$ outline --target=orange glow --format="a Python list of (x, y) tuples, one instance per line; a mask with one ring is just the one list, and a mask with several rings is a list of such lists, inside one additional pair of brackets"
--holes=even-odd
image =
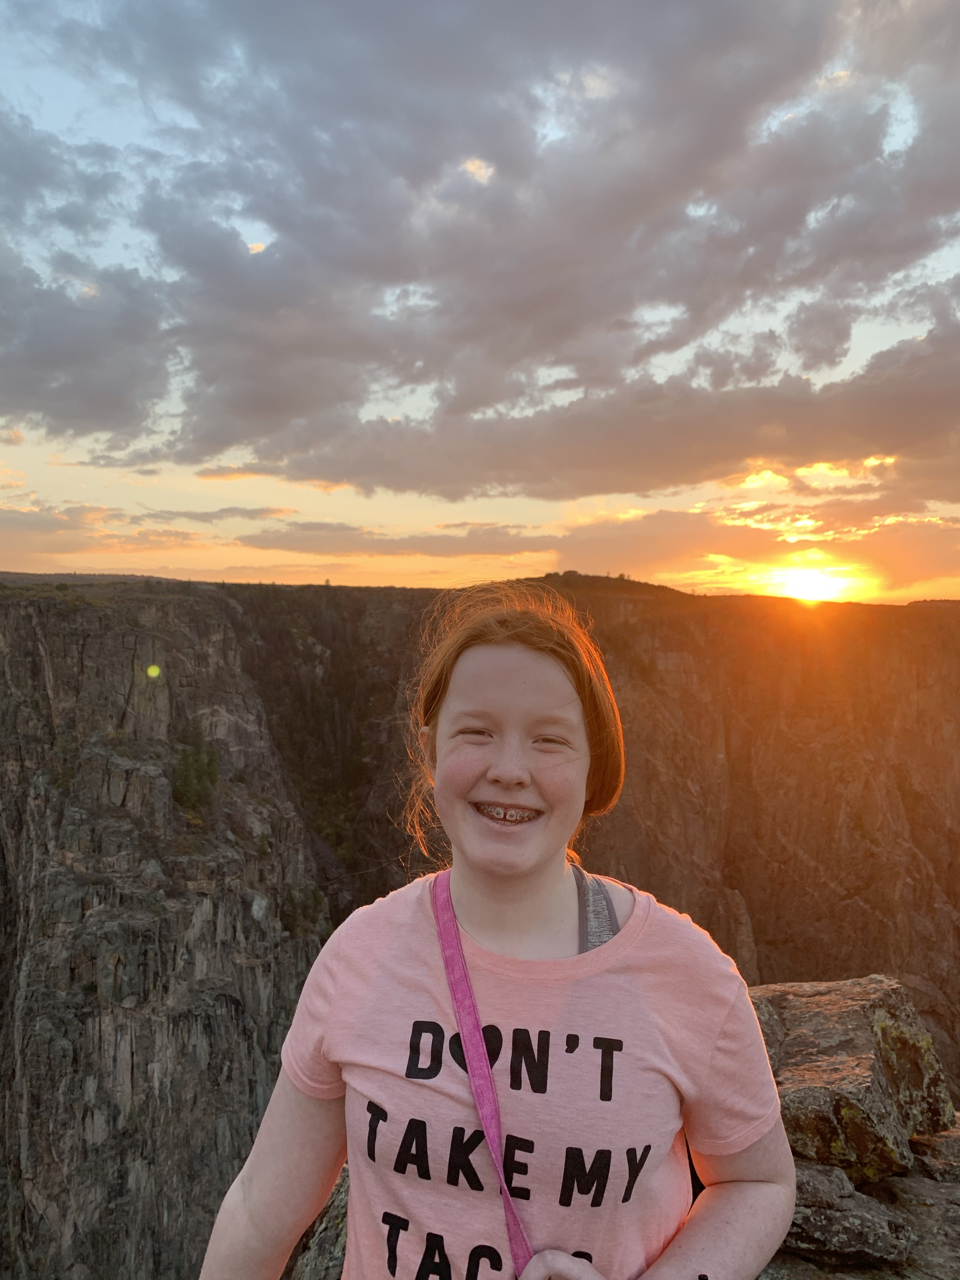
[(792, 568), (770, 572), (770, 583), (777, 594), (784, 594), (790, 597), (808, 602), (834, 600), (848, 595), (850, 588), (858, 585), (858, 579), (813, 568)]
[(690, 570), (656, 575), (656, 580), (683, 590), (714, 594), (743, 593), (787, 597), (813, 604), (822, 601), (858, 601), (875, 599), (883, 593), (877, 576), (864, 566), (856, 563), (838, 563), (817, 548), (793, 553), (778, 564), (752, 562), (714, 553), (705, 555), (700, 567)]

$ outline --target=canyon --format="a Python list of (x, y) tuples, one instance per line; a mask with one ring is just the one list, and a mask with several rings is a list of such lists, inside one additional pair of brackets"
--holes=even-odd
[[(279, 1047), (310, 963), (332, 928), (352, 910), (428, 868), (397, 826), (406, 758), (404, 714), (423, 613), (434, 597), (428, 590), (3, 577), (0, 587), (0, 1063), (5, 1101), (0, 1127), (0, 1280), (97, 1280), (101, 1276), (172, 1280), (195, 1275), (219, 1199), (245, 1157), (277, 1072)], [(624, 720), (628, 765), (623, 797), (614, 812), (587, 825), (579, 846), (586, 867), (637, 884), (707, 927), (753, 985), (834, 981), (881, 973), (897, 978), (930, 1034), (955, 1100), (960, 1094), (960, 602), (922, 602), (902, 607), (818, 604), (752, 597), (697, 597), (642, 583), (566, 574), (548, 580), (593, 618)]]

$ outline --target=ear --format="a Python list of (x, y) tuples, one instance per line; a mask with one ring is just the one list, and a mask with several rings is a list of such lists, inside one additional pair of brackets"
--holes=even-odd
[(421, 749), (431, 785), (433, 786), (436, 763), (435, 740), (435, 730), (429, 726), (421, 726), (418, 737)]

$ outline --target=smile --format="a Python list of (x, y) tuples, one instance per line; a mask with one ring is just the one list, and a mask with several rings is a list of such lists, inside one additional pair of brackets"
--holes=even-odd
[(494, 820), (514, 824), (529, 822), (541, 816), (542, 811), (515, 806), (507, 806), (477, 802), (472, 806), (482, 815)]

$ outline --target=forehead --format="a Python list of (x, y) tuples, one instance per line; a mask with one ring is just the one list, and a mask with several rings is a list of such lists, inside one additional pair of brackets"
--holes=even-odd
[(568, 673), (560, 662), (549, 655), (520, 644), (473, 646), (462, 653), (453, 668), (445, 702), (451, 704), (450, 709), (465, 707), (476, 710), (486, 705), (497, 706), (519, 699), (524, 705), (537, 704), (543, 708), (582, 714), (577, 693)]

